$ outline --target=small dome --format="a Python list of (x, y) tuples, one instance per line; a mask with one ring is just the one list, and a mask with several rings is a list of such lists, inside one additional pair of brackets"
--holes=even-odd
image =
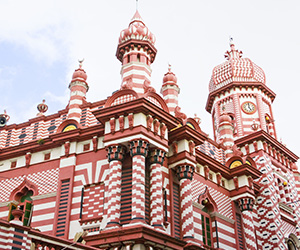
[(163, 80), (163, 85), (170, 84), (177, 85), (177, 78), (175, 74), (171, 71), (171, 65), (169, 65), (168, 72), (164, 75)]
[(156, 38), (155, 37), (150, 31), (144, 23), (138, 11), (137, 10), (131, 21), (128, 28), (127, 28), (120, 32), (119, 43), (122, 43), (126, 41), (131, 39), (142, 40), (146, 40), (153, 44), (154, 46)]
[(82, 64), (83, 60), (80, 60), (79, 63), (79, 68), (75, 70), (74, 74), (73, 72), (72, 81), (70, 82), (79, 81), (83, 81), (81, 80), (86, 81), (87, 79), (87, 75), (84, 69), (82, 69)]
[(219, 120), (219, 124), (226, 123), (231, 123), (232, 121), (231, 117), (226, 113), (222, 113), (220, 116)]
[(260, 83), (265, 84), (265, 75), (263, 70), (249, 59), (247, 58), (242, 58), (242, 52), (235, 49), (234, 43), (230, 43), (231, 50), (225, 53), (225, 57), (227, 61), (215, 67), (213, 71), (209, 86), (209, 91), (211, 92), (233, 82), (242, 83), (249, 83), (251, 82), (256, 83)]

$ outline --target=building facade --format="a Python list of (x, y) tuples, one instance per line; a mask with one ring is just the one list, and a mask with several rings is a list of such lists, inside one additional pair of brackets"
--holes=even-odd
[(122, 82), (119, 90), (106, 99), (91, 103), (86, 100), (86, 94), (89, 89), (86, 73), (81, 62), (69, 85), (70, 97), (67, 107), (51, 115), (44, 115), (48, 108), (44, 101), (37, 106), (39, 112), (35, 118), (20, 124), (6, 124), (10, 116), (3, 114), (0, 118), (0, 188), (0, 249), (210, 249), (300, 249), (300, 175), (296, 163), (299, 158), (284, 145), (278, 141), (272, 108), (275, 95), (266, 84), (264, 71), (249, 59), (242, 57), (242, 52), (237, 50), (232, 42), (225, 56), (227, 60), (214, 68), (210, 82), (206, 109), (212, 116), (214, 139), (210, 138), (200, 127), (200, 117), (189, 118), (181, 111), (178, 101), (180, 87), (170, 66), (163, 78), (160, 94), (151, 86), (151, 65), (156, 57), (155, 37), (147, 27), (137, 11), (127, 27), (121, 32), (117, 49), (116, 56), (122, 65), (121, 70)]

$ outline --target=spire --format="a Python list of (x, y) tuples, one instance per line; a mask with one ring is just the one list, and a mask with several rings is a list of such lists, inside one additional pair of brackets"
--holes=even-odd
[(235, 47), (233, 40), (233, 39), (231, 36), (229, 39), (230, 51), (226, 51), (224, 57), (228, 60), (233, 59), (237, 59), (242, 57), (243, 52), (241, 51), (236, 50)]

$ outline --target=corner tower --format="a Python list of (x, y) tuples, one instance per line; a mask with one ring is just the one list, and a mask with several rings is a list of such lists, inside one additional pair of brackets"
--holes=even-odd
[(276, 133), (272, 109), (272, 105), (275, 95), (266, 85), (266, 81), (264, 72), (260, 67), (255, 64), (248, 58), (242, 58), (242, 52), (237, 50), (231, 39), (230, 46), (230, 50), (225, 53), (225, 57), (227, 61), (215, 67), (213, 71), (209, 86), (209, 94), (206, 106), (206, 110), (212, 114), (213, 127), (215, 139), (220, 143), (220, 136), (218, 129), (220, 122), (220, 116), (224, 111), (231, 117), (234, 128), (234, 139), (240, 138), (257, 130), (263, 130), (267, 132), (276, 139)]
[(151, 72), (151, 65), (155, 58), (157, 50), (154, 46), (155, 44), (155, 36), (152, 34), (143, 21), (138, 11), (137, 10), (128, 27), (121, 32), (117, 49), (116, 56), (122, 64), (121, 73), (122, 81), (121, 85), (121, 89), (131, 88), (139, 94), (144, 94), (144, 88), (143, 88), (145, 81), (150, 84)]

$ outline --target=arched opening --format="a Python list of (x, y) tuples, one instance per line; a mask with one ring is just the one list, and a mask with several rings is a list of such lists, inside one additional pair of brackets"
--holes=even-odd
[(140, 62), (141, 61), (141, 57), (140, 54), (137, 54), (137, 62)]

